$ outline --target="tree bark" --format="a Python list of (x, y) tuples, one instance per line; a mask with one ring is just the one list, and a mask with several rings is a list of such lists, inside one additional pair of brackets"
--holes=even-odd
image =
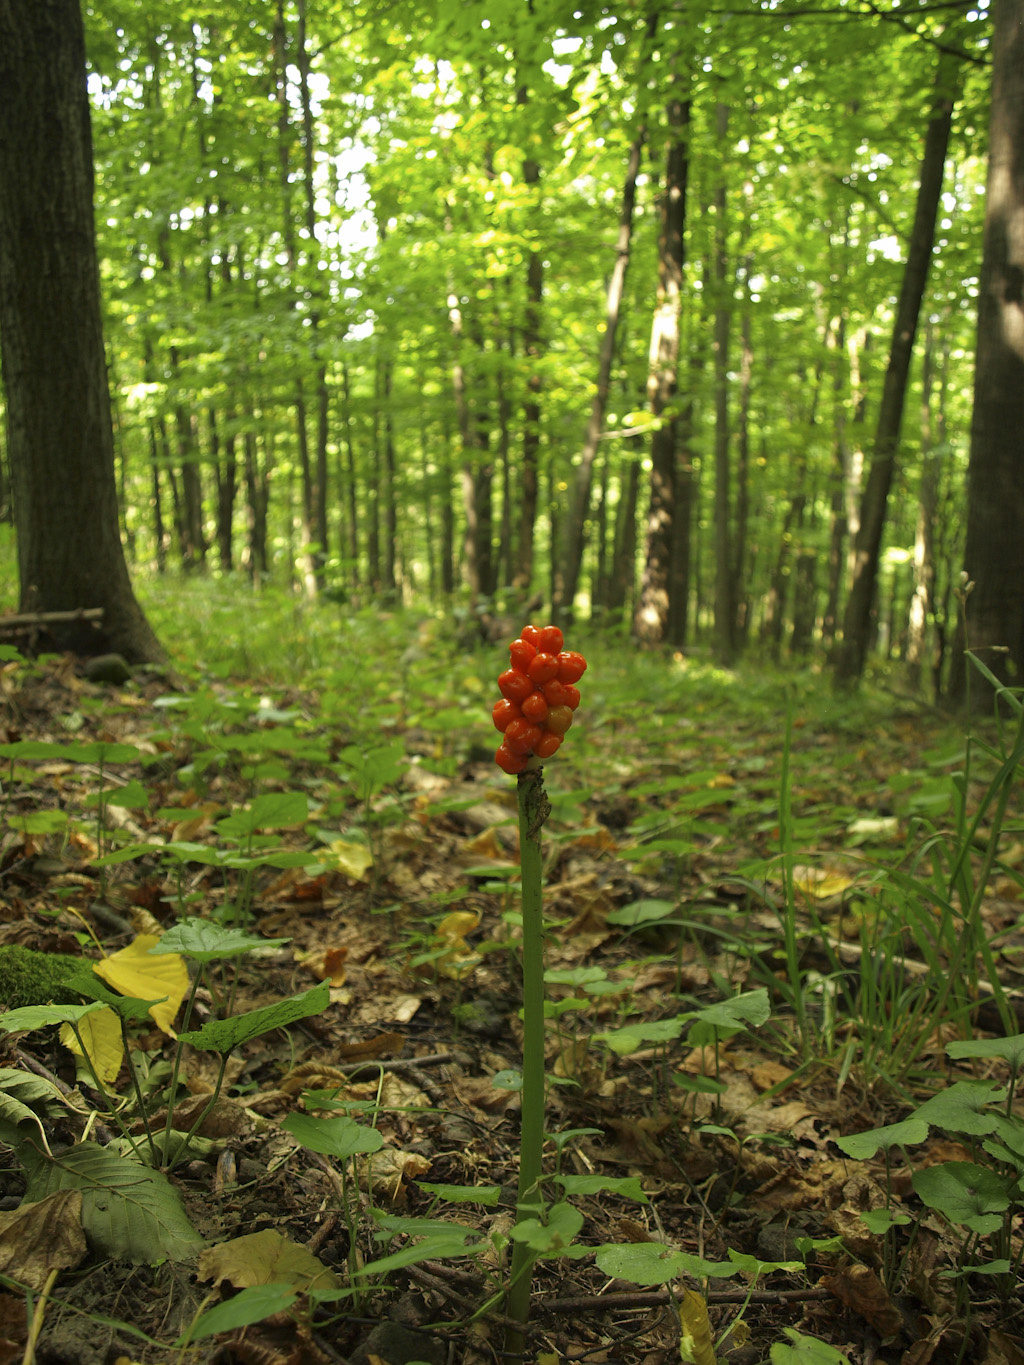
[(649, 358), (648, 399), (656, 423), (651, 442), (651, 475), (643, 576), (634, 611), (633, 633), (641, 640), (658, 643), (666, 638), (669, 618), (676, 506), (678, 418), (672, 407), (676, 396), (687, 184), (689, 165), (688, 135), (691, 109), (689, 100), (671, 99), (668, 106), (669, 131), (658, 247), (658, 299), (652, 331)]
[(20, 602), (23, 612), (104, 608), (102, 628), (82, 622), (54, 626), (51, 634), (57, 647), (83, 654), (117, 651), (132, 663), (164, 661), (165, 656), (133, 594), (119, 533), (110, 398), (107, 382), (93, 213), (93, 168), (83, 29), (78, 0), (0, 0), (0, 330), (20, 580)]
[[(979, 298), (974, 404), (967, 495), (967, 519), (964, 567), (972, 586), (960, 614), (949, 693), (958, 704), (967, 697), (967, 669), (962, 650), (976, 651), (999, 680), (1020, 687), (1024, 678), (1024, 450), (1020, 436), (1024, 428), (1024, 0), (995, 0), (993, 7), (993, 71), (986, 214)], [(975, 705), (988, 704), (992, 693), (975, 673), (969, 691)]]
[(593, 468), (608, 405), (619, 318), (629, 266), (636, 196), (636, 187), (647, 130), (640, 127), (630, 148), (622, 194), (615, 260), (606, 292), (605, 326), (600, 340), (597, 381), (573, 486), (572, 500), (565, 531), (565, 547), (555, 575), (556, 597), (553, 606), (555, 620), (561, 623), (571, 622), (582, 560), (586, 522), (590, 509)]
[[(715, 194), (714, 242), (712, 268), (715, 303), (713, 351), (714, 355), (715, 434), (714, 439), (715, 494), (714, 499), (715, 593), (714, 624), (715, 656), (720, 665), (731, 665), (736, 651), (736, 608), (733, 590), (734, 583), (731, 520), (731, 487), (728, 372), (732, 305), (732, 286), (728, 270), (727, 195), (724, 177)], [(728, 127), (729, 108), (720, 102), (716, 109), (716, 131), (718, 144), (724, 150)]]
[(843, 636), (835, 652), (834, 677), (839, 686), (854, 684), (863, 673), (868, 650), (888, 496), (893, 479), (917, 323), (928, 276), (955, 99), (954, 89), (958, 59), (943, 51), (937, 67), (932, 114), (927, 129), (913, 226), (902, 280), (869, 473), (860, 508), (859, 523), (853, 545), (853, 577), (843, 619)]

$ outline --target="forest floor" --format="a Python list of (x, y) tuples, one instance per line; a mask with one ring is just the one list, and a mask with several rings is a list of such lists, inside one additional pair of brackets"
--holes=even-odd
[[(814, 674), (741, 673), (594, 640), (576, 725), (545, 773), (553, 811), (544, 830), (549, 1026), (549, 1198), (577, 1209), (567, 1250), (549, 1237), (536, 1265), (526, 1360), (655, 1365), (675, 1360), (870, 1365), (1022, 1365), (1017, 1109), (998, 1088), (1015, 1079), (1013, 1049), (953, 1059), (948, 1044), (1019, 1033), (1022, 918), (1016, 761), (966, 768), (964, 729), (916, 700), (879, 691), (840, 702)], [(515, 782), (495, 768), (489, 714), (505, 649), (458, 650), (439, 625), (350, 632), (340, 666), (284, 683), (222, 679), (173, 696), (157, 676), (118, 686), (87, 682), (70, 659), (1, 665), (0, 725), (5, 823), (0, 831), (0, 941), (94, 960), (193, 916), (267, 942), (246, 955), (208, 958), (191, 1025), (269, 1007), (328, 981), (327, 1008), (245, 1039), (227, 1053), (224, 1086), (169, 1180), (199, 1241), (160, 1257), (118, 1256), (86, 1220), (87, 1246), (50, 1269), (22, 1224), (0, 1223), (0, 1364), (105, 1365), (135, 1361), (472, 1365), (503, 1359), (502, 1274), (515, 1211), (520, 1063)], [(20, 1071), (65, 1094), (65, 1111), (42, 1116), (50, 1149), (115, 1139), (115, 1120), (52, 1027), (7, 1033), (0, 1050), (8, 1096)], [(108, 1087), (134, 1135), (163, 1127), (174, 1037), (147, 1019), (131, 1036), (144, 1101), (133, 1098), (125, 1064)], [(892, 1124), (962, 1080), (999, 1111), (1003, 1129), (940, 1120), (851, 1156), (836, 1141)], [(987, 1170), (1008, 1191), (959, 1214), (916, 1188), (919, 1171)], [(186, 1130), (214, 1093), (217, 1053), (184, 1047), (174, 1131)], [(384, 1143), (313, 1151), (286, 1122), (300, 1114), (354, 1117)], [(3, 1221), (26, 1197), (25, 1161), (4, 1126)], [(236, 1311), (207, 1336), (202, 1313), (233, 1302)], [(748, 1018), (699, 1013), (739, 996)], [(381, 1271), (359, 1268), (398, 1252)]]

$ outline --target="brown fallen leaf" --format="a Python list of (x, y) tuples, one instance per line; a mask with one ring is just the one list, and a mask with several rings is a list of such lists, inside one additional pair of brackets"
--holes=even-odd
[(76, 1190), (55, 1191), (38, 1202), (22, 1205), (10, 1212), (0, 1213), (0, 1272), (41, 1293), (52, 1271), (75, 1268), (85, 1258), (87, 1247), (81, 1223), (82, 1193)]
[(903, 1317), (891, 1300), (877, 1273), (869, 1267), (855, 1264), (833, 1275), (823, 1277), (821, 1284), (846, 1306), (864, 1318), (879, 1334), (883, 1339), (894, 1337), (900, 1333), (904, 1325)]

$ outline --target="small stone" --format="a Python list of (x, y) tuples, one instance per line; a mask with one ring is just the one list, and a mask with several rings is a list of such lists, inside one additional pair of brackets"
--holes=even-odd
[(122, 685), (130, 681), (132, 674), (127, 662), (120, 654), (110, 653), (89, 658), (85, 664), (85, 675), (89, 681)]

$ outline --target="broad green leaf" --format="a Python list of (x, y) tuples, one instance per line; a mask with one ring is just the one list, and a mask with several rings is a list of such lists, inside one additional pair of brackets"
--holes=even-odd
[(317, 1117), (296, 1113), (292, 1113), (282, 1122), (281, 1127), (292, 1134), (303, 1146), (311, 1150), (343, 1161), (355, 1155), (376, 1152), (383, 1147), (383, 1138), (378, 1130), (357, 1123), (347, 1116)]
[(635, 927), (663, 920), (676, 909), (675, 903), (667, 900), (653, 899), (642, 899), (610, 911), (605, 917), (605, 923)]
[(151, 951), (155, 955), (176, 952), (187, 958), (202, 962), (207, 962), (240, 956), (252, 951), (280, 946), (290, 942), (288, 938), (267, 939), (240, 929), (223, 926), (202, 918), (192, 917), (180, 921), (165, 932)]
[(776, 1343), (771, 1347), (770, 1356), (771, 1365), (850, 1365), (848, 1357), (834, 1347), (801, 1334), (797, 1329), (787, 1327), (783, 1330), (793, 1344)]
[(694, 1016), (697, 1021), (719, 1028), (742, 1028), (749, 1024), (756, 1027), (765, 1023), (770, 1016), (770, 1006), (767, 989), (759, 988), (696, 1010)]
[(533, 1218), (520, 1219), (509, 1232), (512, 1240), (524, 1243), (541, 1255), (558, 1254), (568, 1247), (583, 1226), (583, 1214), (574, 1206), (563, 1201), (548, 1208), (545, 1220)]
[(164, 1175), (89, 1142), (85, 1142), (62, 1153), (53, 1159), (40, 1159), (29, 1168), (25, 1200), (37, 1201), (59, 1189), (79, 1189), (83, 1197), (83, 1222), (88, 1238), (102, 1256), (153, 1265), (162, 1260), (185, 1261), (194, 1257), (204, 1242), (188, 1221), (178, 1193)]
[(259, 830), (289, 828), (303, 825), (308, 818), (308, 800), (305, 793), (297, 792), (266, 793), (255, 798), (250, 806), (219, 821), (216, 826), (218, 833), (227, 838), (242, 840)]
[(638, 1177), (613, 1177), (596, 1174), (594, 1175), (568, 1175), (555, 1177), (555, 1182), (561, 1185), (565, 1194), (571, 1196), (605, 1193), (610, 1193), (646, 1204), (650, 1200), (643, 1190)]
[(200, 1030), (181, 1034), (180, 1040), (196, 1048), (226, 1054), (241, 1044), (276, 1028), (284, 1028), (300, 1019), (322, 1012), (330, 1003), (330, 985), (326, 981), (301, 995), (289, 997), (275, 1004), (226, 1019), (209, 1021)]
[(642, 1021), (616, 1029), (595, 1034), (594, 1038), (605, 1043), (612, 1051), (619, 1055), (627, 1055), (640, 1050), (652, 1043), (663, 1043), (679, 1038), (688, 1015), (681, 1015), (674, 1018), (647, 1022)]
[(0, 1015), (0, 1028), (7, 1032), (30, 1031), (55, 1024), (61, 1024), (73, 1021), (78, 1022), (86, 1015), (103, 1007), (99, 1002), (92, 1002), (82, 1005), (48, 1005), (23, 1007)]
[(286, 1285), (272, 1284), (261, 1284), (242, 1289), (231, 1298), (218, 1304), (199, 1316), (184, 1334), (175, 1342), (175, 1346), (182, 1349), (193, 1343), (223, 1332), (233, 1331), (262, 1321), (279, 1313), (285, 1312), (298, 1299), (298, 1292)]
[(942, 1212), (951, 1222), (965, 1226), (980, 1234), (995, 1232), (1003, 1225), (1002, 1214), (1010, 1207), (1012, 1186), (1010, 1182), (987, 1168), (967, 1162), (946, 1162), (914, 1171), (912, 1178), (912, 1187), (925, 1204)]
[(607, 1244), (596, 1249), (595, 1257), (596, 1264), (605, 1275), (641, 1286), (661, 1285), (676, 1279), (685, 1274), (700, 1278), (708, 1272), (703, 1268), (711, 1264), (698, 1257), (675, 1250), (659, 1242), (628, 1244)]
[(132, 763), (139, 761), (142, 756), (141, 752), (136, 746), (112, 741), (97, 740), (86, 743), (76, 743), (67, 747), (66, 754), (70, 761), (100, 765)]
[(493, 1206), (500, 1202), (502, 1191), (500, 1186), (466, 1186), (424, 1182), (416, 1180), (415, 1184), (428, 1193), (447, 1202), (456, 1203), (470, 1202)]
[(1019, 1070), (1024, 1063), (1024, 1033), (1000, 1039), (970, 1040), (952, 1042), (946, 1045), (946, 1053), (951, 1059), (958, 1060), (966, 1058), (997, 1058), (1006, 1060), (1014, 1071)]
[(958, 1081), (916, 1108), (910, 1117), (924, 1120), (929, 1124), (954, 1132), (981, 1135), (992, 1132), (996, 1126), (996, 1115), (983, 1112), (987, 1106), (1000, 1103), (1006, 1096), (1006, 1090), (984, 1081)]
[(888, 1125), (835, 1139), (837, 1146), (847, 1155), (856, 1160), (868, 1160), (874, 1157), (879, 1150), (887, 1151), (894, 1147), (917, 1144), (926, 1141), (928, 1134), (928, 1124), (922, 1119), (914, 1117), (892, 1125)]

